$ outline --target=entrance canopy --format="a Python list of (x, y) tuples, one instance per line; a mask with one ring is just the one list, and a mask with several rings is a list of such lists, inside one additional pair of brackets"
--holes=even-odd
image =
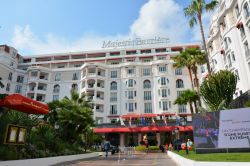
[(94, 128), (94, 133), (122, 133), (139, 132), (168, 132), (175, 131), (175, 130), (177, 127), (180, 132), (190, 131), (194, 131), (193, 130), (192, 126), (159, 126), (147, 126), (143, 127), (126, 127), (108, 128)]
[(6, 107), (9, 108), (22, 112), (30, 114), (47, 114), (49, 113), (49, 109), (48, 105), (40, 103), (41, 102), (36, 101), (26, 97), (19, 94), (13, 94), (5, 97), (4, 99), (0, 100), (0, 106)]

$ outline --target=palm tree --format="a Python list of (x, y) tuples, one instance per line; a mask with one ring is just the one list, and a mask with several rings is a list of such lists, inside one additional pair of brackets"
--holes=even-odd
[(211, 70), (209, 62), (208, 53), (206, 45), (205, 37), (203, 27), (202, 19), (202, 15), (204, 11), (204, 10), (209, 11), (210, 11), (214, 10), (218, 3), (218, 1), (216, 0), (211, 0), (211, 2), (207, 4), (205, 0), (192, 0), (190, 5), (184, 9), (185, 16), (189, 17), (189, 24), (191, 28), (197, 23), (197, 19), (198, 20), (200, 28), (202, 39), (205, 51), (205, 55), (206, 59), (207, 67), (209, 75), (211, 74)]
[(54, 111), (50, 114), (52, 116), (47, 117), (48, 119), (52, 124), (53, 125), (57, 124), (59, 126), (62, 131), (63, 138), (68, 140), (73, 143), (76, 142), (83, 133), (87, 133), (87, 131), (90, 127), (94, 126), (94, 121), (92, 117), (93, 113), (89, 103), (90, 102), (85, 100), (85, 96), (81, 96), (75, 91), (71, 91), (71, 96), (70, 98), (66, 97), (59, 101), (54, 101), (48, 104)]
[[(194, 113), (194, 109), (193, 108), (192, 103), (194, 103), (198, 100), (198, 96), (196, 92), (188, 89), (188, 90), (183, 91), (179, 97), (177, 97), (177, 98), (174, 102), (174, 104), (180, 104), (178, 105), (187, 104), (188, 102), (190, 109), (192, 115)], [(195, 112), (198, 113), (198, 111), (199, 110), (195, 109)]]
[(177, 68), (187, 67), (189, 74), (190, 79), (192, 88), (193, 91), (194, 89), (194, 87), (192, 73), (192, 58), (188, 52), (184, 51), (182, 52), (181, 53), (181, 54), (177, 56), (170, 58), (174, 61), (174, 65), (173, 66)]

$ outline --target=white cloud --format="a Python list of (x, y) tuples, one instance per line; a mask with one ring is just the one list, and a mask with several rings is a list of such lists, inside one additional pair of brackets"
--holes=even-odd
[(183, 42), (186, 38), (188, 31), (187, 23), (186, 18), (184, 18), (183, 12), (183, 8), (173, 0), (151, 0), (147, 3), (141, 8), (139, 18), (134, 22), (130, 28), (131, 30), (131, 34), (135, 36), (144, 37), (161, 36), (165, 36), (170, 38), (171, 42)]
[[(150, 0), (142, 6), (140, 10), (138, 17), (129, 28), (129, 34), (119, 34), (111, 36), (102, 36), (90, 34), (80, 36), (77, 40), (71, 41), (63, 37), (59, 37), (52, 33), (48, 33), (45, 37), (39, 37), (33, 33), (29, 25), (23, 27), (17, 26), (15, 27), (14, 34), (12, 40), (12, 45), (19, 50), (19, 52), (27, 54), (39, 54), (61, 52), (81, 51), (86, 50), (101, 49), (103, 41), (110, 40), (116, 40), (127, 39), (133, 37), (140, 37), (145, 38), (157, 36), (165, 37), (169, 37), (172, 44), (173, 43), (190, 42), (190, 39), (198, 41), (200, 38), (200, 34), (196, 27), (194, 30), (190, 30), (186, 19), (183, 14), (183, 6), (177, 3), (173, 0)], [(194, 34), (193, 38), (190, 34)]]

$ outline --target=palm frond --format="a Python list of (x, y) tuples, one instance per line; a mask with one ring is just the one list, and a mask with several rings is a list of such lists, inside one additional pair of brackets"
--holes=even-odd
[(205, 5), (206, 12), (207, 10), (209, 12), (214, 10), (217, 6), (219, 2), (216, 0), (212, 0), (211, 2)]

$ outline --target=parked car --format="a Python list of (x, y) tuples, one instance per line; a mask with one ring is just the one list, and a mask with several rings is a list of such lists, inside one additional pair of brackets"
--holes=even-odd
[[(119, 148), (117, 146), (111, 145), (110, 144), (110, 149), (108, 150), (112, 153), (110, 154), (118, 153), (119, 152)], [(102, 151), (104, 152), (105, 151), (104, 147), (104, 143), (102, 143), (101, 146)]]

